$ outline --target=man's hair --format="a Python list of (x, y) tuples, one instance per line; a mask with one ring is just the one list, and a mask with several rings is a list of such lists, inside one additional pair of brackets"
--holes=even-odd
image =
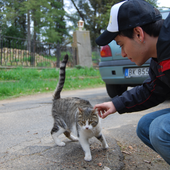
[[(162, 26), (164, 21), (162, 18), (161, 20), (155, 21), (157, 22), (147, 24), (142, 26), (140, 26), (143, 30), (145, 32), (149, 35), (153, 37), (158, 37)], [(134, 31), (133, 33), (134, 28), (129, 29), (125, 30), (119, 32), (119, 35), (122, 35), (127, 37), (131, 39), (133, 39), (133, 35)], [(155, 10), (156, 14), (160, 13), (158, 9), (155, 8)]]

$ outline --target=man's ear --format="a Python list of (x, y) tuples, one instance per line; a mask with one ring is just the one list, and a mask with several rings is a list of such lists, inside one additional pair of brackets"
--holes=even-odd
[(144, 32), (142, 28), (140, 27), (135, 27), (133, 31), (134, 31), (134, 38), (138, 40), (139, 42), (143, 43), (144, 41)]

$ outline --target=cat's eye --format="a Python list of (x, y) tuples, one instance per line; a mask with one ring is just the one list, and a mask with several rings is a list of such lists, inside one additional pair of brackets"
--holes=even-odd
[(91, 125), (94, 127), (99, 123), (96, 121), (91, 121)]
[(81, 126), (85, 125), (87, 123), (84, 121), (80, 121)]
[(94, 121), (89, 121), (89, 124), (92, 124), (93, 122)]

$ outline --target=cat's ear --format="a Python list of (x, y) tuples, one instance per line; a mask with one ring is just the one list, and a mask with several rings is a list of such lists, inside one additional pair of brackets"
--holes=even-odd
[(84, 112), (83, 111), (82, 109), (78, 107), (79, 114), (80, 113)]

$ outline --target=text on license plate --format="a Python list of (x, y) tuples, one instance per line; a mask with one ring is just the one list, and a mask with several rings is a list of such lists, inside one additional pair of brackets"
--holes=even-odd
[(125, 76), (126, 78), (135, 77), (139, 77), (148, 76), (149, 74), (148, 75), (149, 67), (143, 67), (141, 68), (126, 68), (125, 71)]

